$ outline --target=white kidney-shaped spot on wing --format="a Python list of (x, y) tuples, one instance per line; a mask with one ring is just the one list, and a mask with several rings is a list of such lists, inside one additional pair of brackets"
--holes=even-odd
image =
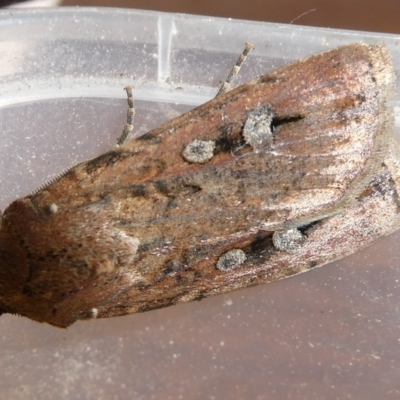
[(232, 270), (238, 267), (243, 264), (246, 260), (246, 255), (244, 251), (240, 249), (234, 249), (227, 252), (220, 256), (217, 262), (216, 267), (218, 270), (225, 272)]
[(205, 141), (197, 139), (187, 145), (182, 154), (182, 155), (186, 161), (194, 163), (205, 163), (210, 160), (211, 160), (214, 155), (215, 143), (214, 141)]
[(272, 237), (274, 247), (278, 250), (291, 252), (301, 247), (301, 245), (305, 242), (306, 238), (304, 234), (303, 234), (296, 228), (289, 229), (276, 231), (275, 231)]
[(243, 137), (246, 143), (252, 147), (255, 150), (261, 149), (271, 145), (272, 141), (272, 132), (271, 127), (272, 121), (275, 115), (274, 111), (270, 105), (266, 104), (267, 105), (260, 105), (248, 113), (248, 116), (243, 128)]

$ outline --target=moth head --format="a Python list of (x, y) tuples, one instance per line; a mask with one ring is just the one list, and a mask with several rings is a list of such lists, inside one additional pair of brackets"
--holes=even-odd
[(33, 319), (40, 320), (36, 316), (40, 317), (44, 304), (35, 300), (26, 289), (26, 282), (29, 281), (31, 272), (29, 257), (29, 250), (25, 243), (26, 239), (22, 233), (27, 230), (30, 223), (31, 217), (26, 211), (24, 201), (18, 200), (11, 203), (1, 215), (0, 234), (0, 314), (8, 313), (28, 316)]

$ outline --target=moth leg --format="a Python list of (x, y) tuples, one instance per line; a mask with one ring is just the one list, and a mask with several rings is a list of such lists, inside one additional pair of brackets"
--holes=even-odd
[(237, 61), (234, 66), (233, 66), (226, 79), (221, 86), (215, 97), (225, 93), (231, 89), (230, 84), (234, 76), (236, 76), (244, 63), (247, 57), (249, 52), (253, 49), (254, 46), (250, 43), (246, 43), (244, 49), (242, 53), (239, 57)]
[(123, 89), (126, 90), (127, 96), (128, 107), (127, 114), (127, 121), (125, 125), (122, 133), (120, 137), (118, 138), (116, 146), (117, 147), (123, 144), (126, 140), (129, 135), (133, 130), (133, 122), (135, 114), (135, 111), (133, 107), (133, 99), (132, 86), (128, 86)]

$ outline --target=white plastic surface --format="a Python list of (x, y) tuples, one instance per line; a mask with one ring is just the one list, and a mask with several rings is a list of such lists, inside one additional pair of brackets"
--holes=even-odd
[[(10, 315), (0, 317), (0, 386), (2, 399), (255, 399), (259, 400), (312, 399), (400, 399), (400, 254), (398, 233), (384, 239), (362, 252), (314, 271), (282, 281), (170, 308), (118, 318), (77, 323), (66, 331)], [(0, 209), (75, 163), (98, 154), (112, 147), (124, 126), (126, 112), (125, 85), (133, 83), (136, 109), (135, 131), (140, 134), (211, 98), (248, 40), (256, 46), (234, 83), (243, 82), (307, 55), (352, 42), (387, 43), (392, 53), (398, 75), (400, 65), (399, 36), (312, 28), (120, 9), (75, 9), (1, 10), (0, 18)], [(400, 101), (396, 96), (396, 115)]]

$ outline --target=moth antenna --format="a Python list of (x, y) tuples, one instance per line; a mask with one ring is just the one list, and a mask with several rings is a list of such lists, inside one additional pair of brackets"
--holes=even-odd
[(245, 47), (242, 53), (239, 57), (237, 61), (234, 66), (233, 66), (226, 79), (221, 86), (215, 97), (225, 93), (231, 89), (231, 88), (230, 84), (233, 78), (237, 75), (241, 68), (247, 58), (249, 52), (254, 48), (253, 44), (249, 43), (245, 43)]
[(57, 176), (51, 178), (43, 184), (41, 185), (37, 188), (33, 190), (26, 195), (27, 197), (32, 196), (41, 191), (46, 189), (47, 187), (56, 182), (62, 178), (70, 171), (80, 164), (81, 163), (79, 163), (67, 168), (60, 173), (56, 175)]
[(119, 147), (121, 145), (125, 142), (127, 138), (133, 130), (133, 124), (135, 113), (135, 111), (133, 105), (133, 101), (134, 103), (133, 97), (132, 86), (128, 86), (123, 89), (126, 90), (127, 96), (128, 107), (127, 114), (127, 121), (124, 127), (123, 131), (121, 135), (117, 141), (117, 143), (115, 147)]
[[(254, 47), (252, 43), (246, 43), (244, 49), (242, 53), (235, 64), (232, 68), (227, 77), (221, 86), (216, 96), (218, 96), (230, 90), (231, 88), (230, 84), (233, 78), (237, 75), (241, 68), (247, 58), (248, 54)], [(123, 89), (127, 92), (128, 111), (127, 112), (127, 122), (124, 127), (123, 131), (117, 142), (115, 147), (119, 147), (120, 145), (124, 144), (127, 138), (133, 130), (133, 123), (135, 112), (133, 105), (133, 97), (132, 86), (128, 86)]]

